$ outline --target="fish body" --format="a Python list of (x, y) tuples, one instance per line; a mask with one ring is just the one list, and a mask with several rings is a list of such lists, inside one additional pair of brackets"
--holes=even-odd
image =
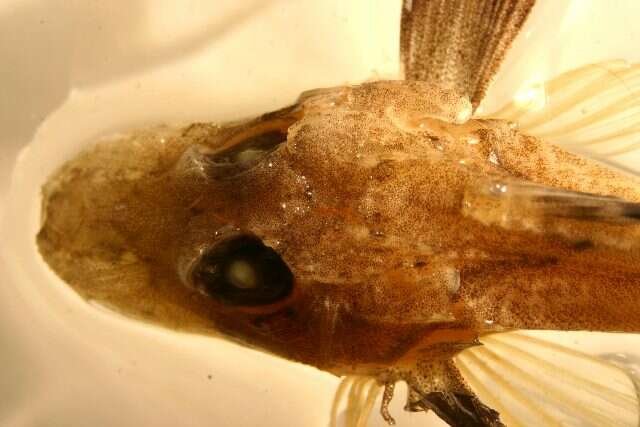
[[(504, 51), (517, 32), (533, 1), (488, 2), (510, 6), (514, 19), (501, 15), (496, 47), (482, 75), (470, 77), (464, 54), (453, 72), (435, 73), (427, 80), (382, 81), (303, 92), (296, 104), (249, 120), (223, 125), (197, 123), (181, 128), (156, 128), (103, 139), (64, 165), (43, 187), (42, 227), (36, 239), (43, 258), (59, 276), (85, 298), (135, 318), (178, 330), (219, 336), (336, 374), (368, 376), (387, 387), (382, 414), (391, 422), (387, 407), (395, 381), (409, 383), (408, 410), (432, 410), (451, 425), (502, 426), (498, 413), (480, 401), (462, 377), (453, 358), (493, 334), (516, 329), (583, 330), (640, 333), (640, 179), (568, 152), (520, 129), (517, 121), (473, 116)], [(407, 72), (417, 80), (436, 37), (424, 43), (403, 33)], [(412, 19), (405, 4), (403, 24), (413, 35), (425, 21), (441, 18), (422, 6), (438, 2), (415, 2)], [(468, 12), (473, 22), (491, 15)], [(480, 38), (467, 48), (476, 51)]]
[[(447, 356), (475, 343), (480, 335), (500, 329), (534, 329), (638, 331), (640, 320), (633, 302), (638, 300), (640, 226), (634, 217), (622, 222), (582, 216), (580, 202), (593, 193), (631, 202), (640, 200), (639, 181), (522, 134), (507, 121), (470, 119), (468, 101), (451, 93), (417, 83), (391, 81), (331, 89), (306, 95), (294, 106), (230, 128), (199, 124), (176, 130), (157, 131), (104, 142), (68, 164), (45, 189), (46, 220), (38, 239), (45, 258), (85, 297), (117, 305), (133, 315), (161, 322), (180, 322), (179, 328), (213, 328), (271, 352), (329, 370), (362, 365), (356, 371), (378, 370), (414, 354), (443, 353)], [(250, 236), (276, 251), (293, 276), (291, 288), (282, 298), (263, 304), (230, 303), (194, 283), (193, 271), (216, 246), (242, 236)], [(93, 257), (120, 260), (124, 257), (139, 267), (138, 282), (105, 282), (90, 264), (78, 270), (78, 261)], [(186, 313), (183, 318), (165, 319), (172, 310)], [(269, 147), (254, 145), (262, 137)]]

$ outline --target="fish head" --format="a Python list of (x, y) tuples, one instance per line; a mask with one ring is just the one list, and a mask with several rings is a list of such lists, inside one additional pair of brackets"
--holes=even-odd
[(455, 238), (464, 185), (470, 179), (459, 159), (443, 151), (452, 130), (468, 120), (471, 108), (467, 99), (415, 82), (379, 82), (357, 86), (318, 90), (303, 94), (294, 106), (245, 122), (222, 127), (198, 123), (179, 130), (154, 130), (101, 142), (63, 167), (44, 188), (43, 225), (37, 240), (46, 261), (83, 296), (118, 311), (180, 329), (214, 330), (259, 348), (318, 366), (333, 363), (387, 361), (397, 358), (417, 339), (426, 324), (452, 321), (459, 278), (450, 262), (443, 262), (459, 244)]

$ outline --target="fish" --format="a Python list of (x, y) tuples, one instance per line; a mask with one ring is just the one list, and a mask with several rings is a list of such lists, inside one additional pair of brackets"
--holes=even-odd
[[(595, 161), (551, 142), (565, 140), (582, 147), (617, 140), (616, 153), (631, 149), (626, 141), (639, 130), (630, 118), (621, 114), (635, 106), (634, 87), (640, 68), (616, 62), (585, 67), (548, 82), (549, 107), (531, 113), (516, 102), (484, 118), (477, 111), (507, 51), (534, 6), (534, 0), (455, 1), (415, 0), (403, 2), (400, 42), (404, 78), (304, 91), (294, 104), (255, 118), (224, 124), (195, 123), (180, 127), (161, 126), (105, 137), (62, 165), (43, 185), (41, 227), (35, 239), (43, 259), (58, 276), (86, 300), (138, 320), (180, 331), (216, 336), (349, 379), (338, 392), (340, 396), (353, 384), (351, 401), (366, 414), (382, 389), (382, 418), (393, 424), (388, 408), (397, 382), (408, 384), (408, 411), (432, 411), (451, 426), (494, 426), (527, 424), (517, 419), (539, 419), (536, 425), (553, 424), (555, 418), (508, 382), (508, 373), (535, 389), (536, 379), (575, 416), (598, 422), (614, 416), (632, 423), (639, 404), (633, 376), (626, 370), (526, 334), (525, 329), (640, 333), (640, 178), (607, 164), (605, 154)], [(587, 116), (582, 104), (605, 94), (611, 102)], [(558, 371), (589, 399), (579, 400), (579, 392), (558, 391)], [(491, 382), (527, 410), (487, 393)], [(590, 377), (600, 371), (603, 378), (625, 385), (620, 390)], [(594, 395), (608, 408), (595, 410)], [(351, 423), (364, 422), (357, 413)]]

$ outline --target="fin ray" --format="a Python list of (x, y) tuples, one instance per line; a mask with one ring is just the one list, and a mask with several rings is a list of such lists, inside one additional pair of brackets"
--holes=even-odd
[[(585, 388), (592, 392), (602, 394), (602, 398), (615, 404), (615, 399), (620, 399), (630, 403), (629, 409), (633, 409), (635, 400), (617, 390), (613, 390), (589, 379), (565, 370), (561, 366), (545, 360), (536, 357), (520, 349), (512, 343), (502, 341), (494, 336), (487, 336), (484, 340), (492, 345), (490, 347), (502, 347), (502, 349), (520, 356), (531, 363), (538, 363), (544, 369), (555, 374), (562, 374), (564, 381), (571, 383), (573, 387)], [(511, 341), (522, 338), (530, 342), (534, 341), (539, 345), (549, 349), (568, 353), (580, 358), (585, 358), (606, 369), (607, 364), (599, 359), (549, 342), (543, 342), (536, 338), (524, 335), (511, 336)]]
[(456, 90), (459, 94), (469, 96), (474, 107), (478, 106), (512, 42), (520, 30), (534, 5), (535, 0), (404, 0), (401, 27), (401, 55), (406, 79), (432, 82), (438, 86)]
[(629, 64), (624, 61), (616, 60), (587, 65), (562, 74), (546, 82), (541, 88), (525, 87), (515, 96), (514, 100), (488, 116), (516, 122), (521, 130), (525, 133), (568, 148), (598, 160), (607, 160), (616, 166), (625, 167), (622, 159), (613, 160), (613, 157), (635, 154), (640, 148), (640, 64)]
[[(532, 420), (539, 426), (637, 426), (639, 417), (638, 396), (636, 386), (626, 371), (606, 361), (520, 331), (486, 335), (480, 339), (484, 346), (467, 349), (455, 357), (456, 364), (472, 388), (482, 400), (499, 410), (507, 425), (532, 425)], [(489, 392), (500, 389), (500, 394)]]
[[(586, 66), (574, 69), (546, 82), (544, 86), (545, 91), (552, 93), (570, 82), (581, 81), (589, 82), (596, 79), (607, 70), (600, 64), (591, 64)], [(526, 103), (514, 101), (506, 104), (498, 110), (492, 113), (490, 116), (507, 119), (514, 121), (520, 121), (520, 117), (529, 113), (529, 109), (526, 108)], [(612, 69), (618, 69), (626, 64), (624, 61), (611, 61), (611, 63), (607, 63)], [(559, 111), (561, 107), (556, 105), (554, 108)], [(544, 113), (551, 116), (547, 108)], [(535, 119), (531, 116), (530, 120)]]
[[(495, 390), (507, 391), (511, 398), (528, 410), (528, 421), (535, 419), (548, 425), (552, 420), (546, 416), (543, 410), (518, 390), (512, 388), (507, 382), (502, 379), (500, 375), (496, 370), (489, 366), (478, 356), (477, 352), (468, 352), (457, 357), (456, 364), (463, 373), (466, 372), (481, 371), (485, 374), (494, 377), (497, 385), (500, 387)], [(526, 425), (514, 415), (512, 410), (494, 393), (487, 395), (481, 393), (483, 389), (487, 394), (488, 388), (482, 386), (482, 381), (477, 377), (471, 377), (465, 376), (465, 378), (477, 394), (481, 395), (484, 401), (499, 412), (506, 425)]]

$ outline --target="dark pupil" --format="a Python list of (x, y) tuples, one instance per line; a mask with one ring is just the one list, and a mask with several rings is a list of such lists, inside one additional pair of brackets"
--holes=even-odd
[(203, 256), (193, 271), (193, 279), (196, 285), (208, 295), (217, 299), (226, 304), (248, 306), (271, 304), (284, 298), (291, 292), (293, 284), (293, 275), (287, 266), (273, 249), (264, 245), (260, 240), (253, 236), (239, 236), (222, 242)]

